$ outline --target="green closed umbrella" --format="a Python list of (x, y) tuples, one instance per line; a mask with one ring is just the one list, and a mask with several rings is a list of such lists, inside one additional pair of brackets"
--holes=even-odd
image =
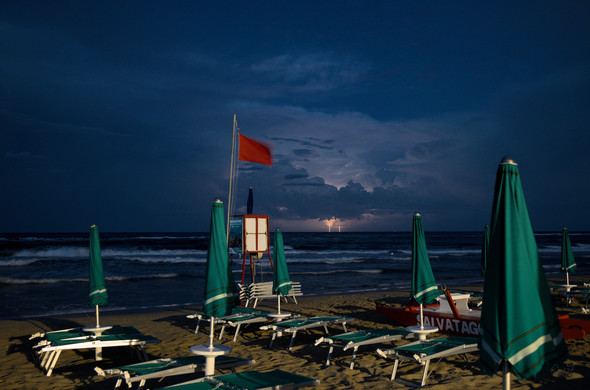
[(284, 247), (282, 234), (280, 230), (276, 229), (274, 236), (274, 246), (273, 244), (274, 256), (273, 281), (273, 292), (277, 294), (278, 306), (278, 312), (280, 315), (280, 297), (287, 295), (292, 288), (292, 286), (289, 275), (284, 251)]
[(101, 253), (98, 229), (96, 225), (92, 225), (90, 228), (89, 275), (89, 298), (88, 302), (90, 306), (96, 306), (96, 327), (100, 328), (99, 313), (99, 306), (105, 306), (108, 302), (108, 296), (105, 283)]
[(412, 296), (420, 304), (420, 328), (424, 330), (423, 317), (423, 304), (428, 304), (434, 302), (438, 296), (439, 292), (431, 267), (427, 252), (424, 233), (422, 225), (422, 219), (420, 213), (415, 213), (413, 218), (412, 239)]
[(208, 249), (207, 258), (205, 288), (203, 310), (205, 315), (211, 317), (211, 325), (210, 344), (212, 346), (214, 317), (225, 316), (231, 314), (233, 307), (237, 306), (239, 298), (237, 293), (228, 255), (228, 249), (224, 224), (224, 209), (223, 204), (219, 199), (213, 203), (211, 216), (209, 245)]
[(481, 275), (484, 276), (485, 274), (486, 267), (489, 248), (490, 227), (487, 224), (484, 228), (481, 256)]
[(481, 317), (479, 343), (481, 369), (492, 376), (504, 362), (504, 388), (510, 388), (510, 370), (519, 378), (529, 378), (565, 359), (567, 352), (560, 325), (553, 306), (549, 289), (541, 264), (521, 185), (518, 167), (511, 158), (505, 157), (498, 167), (490, 228), (490, 244), (484, 284), (483, 309)]
[(568, 228), (563, 228), (562, 232), (561, 255), (561, 267), (562, 271), (566, 273), (566, 285), (569, 286), (569, 272), (575, 273), (577, 267), (574, 256), (572, 250), (568, 232)]

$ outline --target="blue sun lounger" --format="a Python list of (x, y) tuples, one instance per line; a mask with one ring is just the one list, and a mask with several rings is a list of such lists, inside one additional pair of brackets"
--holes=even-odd
[(237, 373), (203, 378), (163, 388), (173, 390), (211, 390), (215, 389), (224, 390), (268, 390), (291, 389), (319, 385), (319, 381), (308, 377), (280, 370), (275, 370), (267, 372), (248, 371)]
[[(413, 361), (424, 365), (420, 386), (421, 387), (425, 385), (429, 372), (429, 367), (431, 360), (438, 359), (437, 361), (452, 356), (461, 355), (466, 362), (467, 360), (465, 354), (478, 351), (478, 339), (469, 337), (450, 337), (436, 339), (420, 340), (398, 347), (385, 351), (377, 350), (378, 354), (384, 357), (388, 357), (388, 355), (395, 354), (395, 360), (390, 380), (395, 380), (398, 367), (401, 359)], [(410, 387), (415, 384), (409, 383)]]
[(276, 338), (281, 337), (284, 332), (292, 335), (288, 350), (291, 350), (296, 336), (297, 332), (303, 330), (307, 330), (319, 327), (323, 327), (326, 334), (328, 334), (328, 326), (342, 324), (345, 332), (347, 331), (346, 326), (347, 323), (356, 319), (351, 317), (331, 316), (318, 316), (316, 317), (304, 317), (291, 320), (277, 322), (272, 324), (260, 327), (261, 330), (265, 330), (272, 329), (273, 333), (269, 347), (271, 348)]
[[(138, 386), (138, 390), (142, 390), (147, 381), (151, 379), (160, 379), (173, 376), (191, 374), (204, 371), (205, 361), (205, 356), (186, 356), (188, 357), (166, 358), (157, 359), (111, 369), (104, 370), (99, 367), (94, 367), (97, 374), (105, 377), (108, 375), (117, 375), (118, 377), (114, 388), (118, 389), (124, 381), (130, 389), (135, 382), (139, 382)], [(215, 365), (216, 369), (233, 369), (238, 366), (255, 364), (254, 360), (227, 356), (220, 356), (216, 358)]]
[(377, 329), (363, 330), (344, 333), (338, 335), (327, 337), (322, 337), (315, 342), (316, 346), (325, 342), (330, 345), (325, 365), (326, 367), (330, 365), (330, 358), (335, 346), (344, 350), (353, 349), (352, 357), (349, 368), (353, 370), (356, 354), (360, 346), (364, 346), (392, 342), (408, 338), (413, 338), (414, 334), (408, 331), (404, 328), (398, 328), (394, 329)]

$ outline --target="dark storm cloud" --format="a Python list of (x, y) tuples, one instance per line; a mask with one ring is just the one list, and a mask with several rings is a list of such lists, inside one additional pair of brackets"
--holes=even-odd
[(255, 186), (255, 208), (275, 219), (307, 229), (323, 228), (314, 222), (336, 218), (349, 222), (348, 229), (409, 230), (412, 212), (422, 211), (430, 229), (455, 230), (480, 229), (489, 219), (495, 169), (502, 156), (510, 153), (518, 162), (535, 229), (584, 229), (590, 216), (586, 203), (590, 190), (586, 177), (590, 90), (590, 24), (590, 7), (584, 2), (494, 6), (478, 3), (455, 5), (396, 3), (370, 5), (341, 2), (336, 14), (331, 3), (307, 2), (268, 7), (237, 3), (228, 12), (224, 6), (152, 1), (92, 4), (80, 2), (47, 3), (22, 1), (0, 4), (0, 179), (3, 184), (0, 230), (80, 230), (95, 222), (105, 230), (207, 230), (211, 200), (219, 197), (227, 202), (233, 114), (237, 114), (240, 133), (273, 144), (274, 166), (241, 163), (236, 190), (240, 207), (250, 185)]

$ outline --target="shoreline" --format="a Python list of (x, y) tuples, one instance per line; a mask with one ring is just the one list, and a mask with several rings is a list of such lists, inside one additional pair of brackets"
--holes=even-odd
[[(280, 337), (270, 350), (271, 331), (260, 331), (255, 324), (241, 332), (236, 342), (231, 341), (232, 331), (227, 332), (221, 343), (232, 347), (231, 356), (254, 359), (256, 364), (236, 369), (266, 371), (278, 368), (320, 380), (317, 389), (347, 389), (364, 388), (379, 389), (406, 388), (401, 384), (389, 381), (394, 360), (381, 358), (376, 353), (360, 347), (353, 371), (348, 368), (351, 357), (351, 351), (334, 350), (330, 367), (323, 368), (328, 349), (326, 344), (314, 346), (314, 341), (324, 334), (319, 330), (298, 332), (292, 351), (287, 351), (289, 337)], [(0, 358), (0, 387), (4, 389), (101, 389), (114, 387), (115, 378), (95, 376), (94, 367), (99, 366), (104, 369), (137, 362), (120, 348), (104, 349), (104, 361), (94, 361), (94, 352), (89, 350), (65, 351), (61, 356), (52, 376), (48, 378), (33, 362), (28, 337), (37, 332), (94, 325), (94, 314), (85, 314), (5, 320), (0, 320), (0, 337), (4, 351)], [(162, 340), (160, 344), (148, 344), (146, 350), (150, 358), (189, 356), (189, 346), (207, 343), (208, 338), (205, 333), (194, 334), (195, 320), (185, 318), (198, 310), (198, 305), (137, 312), (101, 312), (101, 324), (133, 325), (142, 332)], [(281, 304), (281, 310), (306, 316), (323, 315), (351, 316), (357, 319), (347, 325), (348, 330), (400, 327), (391, 320), (375, 310), (375, 301), (384, 300), (391, 304), (401, 306), (408, 301), (409, 290), (382, 291), (299, 297), (297, 305), (291, 302)], [(581, 389), (586, 387), (590, 380), (590, 335), (583, 339), (567, 341), (569, 356), (565, 362), (533, 380), (518, 380), (512, 375), (512, 387), (517, 388)], [(501, 386), (501, 375), (488, 376), (481, 374), (477, 365), (477, 354), (469, 354), (467, 365), (458, 357), (443, 360), (434, 367), (428, 381), (429, 387), (435, 389), (456, 389)], [(415, 363), (400, 366), (400, 377), (414, 381), (420, 376), (422, 367)], [(149, 388), (156, 388), (190, 379), (185, 376), (147, 383)], [(581, 301), (568, 308), (558, 306), (558, 313), (581, 313), (579, 306), (586, 303)], [(271, 300), (260, 301), (258, 308), (276, 312), (276, 301)], [(481, 291), (481, 284), (464, 286), (464, 290)], [(549, 278), (551, 288), (560, 284), (563, 278)], [(330, 334), (335, 335), (343, 331), (341, 326), (330, 327)], [(582, 283), (583, 276), (571, 275), (572, 283)], [(384, 348), (392, 348), (391, 343)]]

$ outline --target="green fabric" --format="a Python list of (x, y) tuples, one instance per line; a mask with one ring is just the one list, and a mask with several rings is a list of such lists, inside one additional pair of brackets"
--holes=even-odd
[(489, 245), (490, 229), (488, 224), (484, 228), (481, 256), (481, 275), (484, 276), (485, 274), (487, 260), (488, 256), (489, 249)]
[(219, 317), (231, 314), (233, 307), (239, 305), (239, 297), (236, 291), (235, 283), (229, 260), (228, 254), (227, 239), (224, 224), (224, 212), (223, 203), (218, 200), (213, 203), (210, 224), (210, 235), (207, 259), (205, 287), (203, 311), (207, 316)]
[(89, 299), (88, 303), (91, 307), (97, 305), (102, 306), (108, 304), (108, 297), (104, 277), (98, 229), (94, 224), (90, 229), (90, 249), (89, 272)]
[[(55, 341), (78, 338), (79, 339), (87, 338), (93, 335), (92, 333), (83, 331), (81, 327), (71, 329), (55, 331), (45, 333), (45, 338), (49, 341)], [(122, 326), (116, 325), (102, 333), (104, 335), (131, 335), (142, 334), (135, 327), (129, 326), (124, 327)]]
[(281, 327), (298, 327), (318, 322), (322, 322), (341, 321), (343, 320), (348, 321), (354, 319), (350, 317), (330, 316), (316, 316), (318, 317), (313, 317), (283, 321), (278, 322), (274, 325)]
[(152, 343), (156, 343), (160, 342), (160, 340), (152, 336), (140, 334), (117, 334), (107, 335), (103, 334), (103, 335), (96, 337), (87, 336), (86, 338), (78, 338), (64, 339), (52, 341), (52, 346), (61, 346), (70, 345), (89, 342), (96, 341), (127, 341), (134, 340), (148, 342)]
[(462, 345), (475, 344), (478, 342), (478, 338), (460, 337), (455, 337), (451, 338), (445, 338), (429, 340), (415, 344), (407, 345), (395, 348), (396, 351), (407, 352), (414, 354), (418, 354), (433, 355)]
[(438, 288), (435, 280), (433, 274), (429, 260), (426, 247), (425, 238), (422, 225), (421, 215), (416, 213), (413, 218), (412, 241), (412, 295), (419, 304), (427, 304), (435, 301), (439, 294)]
[(191, 383), (183, 383), (163, 388), (163, 389), (186, 390), (216, 390), (224, 389), (226, 388), (222, 387), (216, 385), (212, 383), (200, 382), (195, 382)]
[(282, 234), (278, 228), (274, 235), (274, 256), (273, 279), (273, 292), (285, 296), (292, 288), (291, 282), (289, 276), (285, 255)]
[(254, 390), (264, 388), (293, 388), (306, 384), (311, 384), (317, 382), (314, 379), (304, 376), (280, 370), (275, 370), (268, 372), (264, 372), (248, 371), (205, 378), (202, 379), (203, 382), (196, 382), (174, 385), (166, 388), (177, 390), (198, 390), (221, 389), (233, 389)]
[(501, 367), (503, 361), (508, 360), (511, 371), (519, 378), (529, 378), (563, 360), (566, 356), (566, 346), (552, 302), (549, 288), (538, 256), (538, 252), (521, 185), (518, 166), (509, 160), (500, 164), (497, 172), (490, 230), (490, 245), (484, 285), (483, 310), (481, 315), (479, 344), (480, 354), (480, 363), (483, 371), (492, 375)]
[(563, 272), (569, 272), (574, 273), (577, 267), (574, 256), (572, 250), (568, 232), (568, 228), (563, 228), (562, 235), (561, 256), (561, 260), (562, 264), (561, 268)]
[(334, 340), (340, 340), (352, 342), (358, 342), (368, 340), (379, 337), (387, 336), (402, 335), (406, 335), (410, 333), (410, 332), (403, 328), (399, 328), (397, 329), (374, 329), (354, 332), (346, 333), (329, 337)]
[(60, 340), (76, 338), (83, 338), (88, 336), (88, 334), (82, 331), (81, 328), (73, 328), (75, 329), (46, 332), (45, 335), (45, 339), (51, 342)]
[(210, 380), (215, 383), (221, 382), (224, 387), (231, 388), (231, 386), (246, 389), (273, 388), (276, 386), (313, 382), (314, 380), (310, 378), (280, 370), (275, 370), (268, 372), (247, 371), (233, 374), (228, 374), (210, 378), (205, 380)]
[[(164, 370), (191, 365), (201, 366), (205, 366), (206, 358), (203, 356), (187, 356), (185, 357), (167, 358), (138, 363), (130, 365), (118, 367), (119, 370), (131, 372), (140, 375), (145, 375)], [(218, 356), (216, 359), (216, 365), (232, 363), (246, 362), (250, 360), (227, 356)]]

